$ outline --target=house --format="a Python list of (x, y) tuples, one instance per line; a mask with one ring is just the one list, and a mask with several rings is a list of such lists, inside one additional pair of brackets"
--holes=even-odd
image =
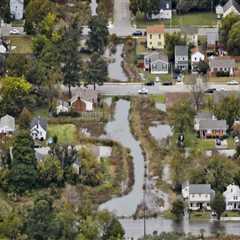
[(229, 57), (213, 57), (209, 59), (209, 63), (210, 73), (213, 74), (224, 74), (224, 76), (229, 75), (229, 76), (233, 76), (235, 71), (236, 65), (235, 59), (233, 59)]
[(70, 104), (68, 102), (61, 100), (60, 99), (57, 103), (56, 110), (57, 115), (59, 115), (61, 113), (65, 113), (69, 112), (70, 108)]
[(195, 73), (197, 72), (199, 62), (204, 61), (205, 58), (204, 53), (203, 55), (200, 51), (196, 50), (198, 51), (193, 52), (191, 56), (191, 64), (192, 72)]
[(78, 93), (70, 99), (70, 105), (73, 111), (78, 112), (84, 112), (93, 111), (96, 106), (98, 103), (98, 94), (96, 91), (88, 89), (84, 89), (82, 88), (80, 89), (79, 89)]
[(223, 15), (224, 11), (222, 6), (219, 4), (218, 4), (215, 9), (216, 13), (218, 19), (221, 19)]
[(201, 138), (216, 138), (220, 137), (221, 138), (225, 136), (226, 136), (228, 127), (227, 124), (226, 120), (208, 119), (203, 119), (205, 120), (200, 120), (199, 125), (199, 134)]
[(181, 71), (188, 71), (189, 65), (188, 48), (188, 46), (178, 45), (176, 46), (175, 47), (175, 69), (179, 69)]
[(42, 118), (43, 117), (37, 117), (33, 118), (30, 124), (30, 129), (31, 135), (34, 140), (39, 140), (41, 141), (46, 140), (47, 134), (47, 129), (48, 123), (47, 125), (47, 120)]
[(240, 189), (238, 185), (235, 185), (232, 184), (228, 185), (226, 190), (223, 194), (225, 198), (226, 208), (227, 211), (231, 211), (240, 210)]
[(168, 19), (166, 20), (172, 19), (172, 1), (170, 0), (160, 0), (159, 3), (159, 13), (155, 14), (152, 14), (152, 19)]
[(6, 54), (7, 52), (7, 47), (6, 49), (5, 45), (3, 45), (3, 44), (0, 39), (0, 54)]
[(188, 206), (189, 209), (194, 211), (199, 210), (211, 210), (210, 203), (212, 199), (213, 199), (215, 194), (214, 190), (211, 189), (211, 185), (207, 184), (188, 184), (185, 186), (183, 186), (182, 191), (182, 195), (185, 201), (187, 202)]
[(190, 43), (194, 45), (194, 46), (198, 46), (198, 28), (188, 25), (190, 26), (183, 26), (181, 27), (181, 31), (184, 35), (186, 38), (187, 43), (190, 44)]
[(10, 0), (10, 12), (13, 18), (17, 20), (21, 20), (23, 18), (24, 6), (24, 0)]
[(144, 67), (145, 71), (148, 71), (152, 73), (150, 74), (168, 74), (169, 70), (169, 63), (168, 58), (165, 54), (158, 52), (154, 52), (144, 56)]
[(229, 0), (223, 7), (223, 18), (224, 18), (230, 14), (232, 13), (235, 14), (240, 15), (240, 4), (235, 0)]
[(195, 131), (199, 131), (200, 125), (200, 121), (205, 120), (212, 119), (216, 119), (214, 115), (212, 113), (208, 112), (198, 112), (195, 117), (194, 120), (194, 129)]
[(9, 115), (7, 115), (3, 116), (0, 120), (0, 134), (8, 135), (9, 134), (13, 134), (15, 131), (15, 118)]
[(147, 48), (150, 49), (164, 49), (165, 45), (165, 29), (164, 25), (155, 25), (147, 27), (146, 31), (147, 37)]

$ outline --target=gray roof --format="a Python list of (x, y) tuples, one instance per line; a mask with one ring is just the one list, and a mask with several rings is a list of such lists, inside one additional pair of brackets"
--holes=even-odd
[(172, 1), (170, 0), (159, 0), (159, 9), (162, 10), (171, 10), (172, 8)]
[(188, 46), (181, 45), (177, 45), (176, 47), (175, 45), (175, 56), (188, 56)]
[(75, 102), (78, 98), (82, 99), (86, 101), (91, 101), (89, 102), (97, 103), (98, 99), (98, 95), (97, 91), (96, 91), (89, 89), (79, 88), (77, 94), (73, 96), (70, 100), (71, 104)]
[(0, 120), (0, 128), (4, 128), (7, 127), (7, 128), (15, 130), (15, 118), (9, 115), (7, 115), (3, 116)]
[(210, 68), (234, 68), (236, 65), (235, 59), (228, 58), (222, 57), (217, 57), (213, 58), (210, 58), (209, 60), (209, 64)]
[(48, 126), (47, 120), (42, 118), (43, 117), (38, 116), (40, 117), (36, 117), (32, 119), (30, 126), (32, 128), (37, 125), (40, 125), (43, 129), (47, 131), (47, 124)]
[(210, 45), (215, 45), (217, 41), (218, 43), (219, 39), (219, 32), (213, 31), (209, 32), (206, 33), (207, 39), (207, 44)]
[(212, 194), (213, 190), (211, 189), (211, 185), (209, 184), (190, 184), (189, 187), (189, 194)]
[(204, 120), (200, 120), (199, 125), (199, 130), (225, 130), (226, 132), (227, 128), (227, 125), (226, 120), (220, 120), (210, 119), (206, 119)]
[(233, 6), (234, 8), (235, 6), (235, 8), (239, 13), (240, 11), (240, 4), (235, 0), (229, 0), (223, 7), (224, 12), (225, 12)]
[(146, 59), (150, 60), (151, 63), (154, 63), (156, 61), (161, 61), (167, 63), (168, 63), (168, 59), (167, 55), (163, 54), (165, 53), (159, 52), (155, 52), (151, 53), (145, 56)]

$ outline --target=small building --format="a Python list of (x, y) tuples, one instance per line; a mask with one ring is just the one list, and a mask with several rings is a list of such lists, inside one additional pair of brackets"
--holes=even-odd
[(195, 117), (194, 120), (194, 129), (195, 131), (199, 131), (200, 127), (200, 121), (204, 120), (215, 119), (216, 119), (214, 115), (212, 113), (208, 112), (198, 112)]
[(203, 119), (205, 120), (200, 120), (199, 125), (199, 134), (201, 138), (221, 138), (227, 135), (227, 130), (228, 128), (226, 120), (208, 119)]
[(0, 54), (6, 54), (7, 53), (7, 49), (2, 43), (0, 39)]
[(0, 120), (0, 134), (9, 135), (9, 134), (13, 134), (15, 131), (15, 118), (9, 115), (7, 115), (3, 116)]
[(184, 199), (187, 203), (188, 204), (188, 208), (193, 211), (202, 210), (211, 210), (210, 203), (212, 199), (213, 199), (215, 194), (214, 190), (211, 189), (211, 185), (209, 184), (191, 184), (189, 185), (183, 186), (182, 191), (182, 195)]
[(235, 0), (229, 0), (223, 7), (223, 18), (224, 18), (230, 14), (232, 13), (235, 14), (240, 15), (240, 4)]
[(218, 19), (221, 19), (223, 15), (224, 11), (222, 6), (219, 4), (218, 4), (215, 9), (216, 13)]
[(196, 52), (192, 53), (191, 58), (191, 68), (193, 73), (196, 73), (198, 69), (198, 65), (202, 60), (203, 62), (205, 58), (204, 54), (203, 54), (199, 51), (194, 51)]
[(184, 35), (186, 38), (186, 40), (188, 44), (193, 44), (194, 46), (198, 46), (198, 28), (188, 25), (190, 26), (183, 26), (181, 27), (181, 31)]
[(159, 13), (155, 14), (152, 14), (152, 19), (162, 19), (167, 20), (172, 19), (172, 1), (170, 0), (162, 0), (160, 1), (159, 2)]
[(14, 19), (19, 20), (23, 19), (24, 5), (24, 0), (10, 0), (10, 12), (12, 16)]
[(158, 52), (154, 52), (144, 56), (144, 67), (145, 71), (148, 71), (152, 73), (150, 74), (168, 74), (169, 70), (169, 63), (168, 58), (165, 54)]
[(47, 134), (47, 129), (48, 123), (47, 125), (47, 120), (42, 118), (43, 117), (37, 117), (33, 118), (30, 125), (30, 129), (31, 135), (34, 140), (38, 140), (41, 141), (46, 140)]
[(70, 104), (66, 101), (60, 100), (57, 102), (56, 111), (57, 115), (59, 115), (61, 113), (65, 113), (69, 112), (70, 108)]
[(188, 71), (189, 67), (189, 63), (188, 50), (188, 46), (178, 45), (176, 46), (175, 47), (175, 69), (177, 69), (181, 71)]
[(235, 185), (232, 184), (228, 185), (226, 190), (223, 194), (225, 198), (226, 208), (227, 211), (239, 211), (240, 209), (240, 189), (238, 185)]
[(147, 27), (146, 31), (147, 35), (147, 48), (150, 49), (164, 49), (165, 45), (165, 29), (164, 25), (155, 25)]
[(233, 59), (229, 57), (213, 57), (209, 59), (209, 63), (210, 73), (212, 74), (216, 74), (216, 75), (221, 73), (225, 75), (233, 76), (235, 72), (236, 64), (235, 59)]
[(89, 112), (94, 110), (94, 107), (96, 107), (98, 103), (98, 94), (96, 91), (88, 89), (80, 89), (77, 94), (70, 99), (70, 105), (73, 111), (78, 112)]

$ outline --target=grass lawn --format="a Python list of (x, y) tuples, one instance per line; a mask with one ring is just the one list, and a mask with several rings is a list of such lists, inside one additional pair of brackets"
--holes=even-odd
[(32, 54), (32, 38), (29, 36), (10, 36), (9, 35), (8, 40), (12, 41), (11, 42), (12, 49), (13, 47), (17, 47), (11, 51), (12, 53), (21, 54)]
[(225, 211), (222, 216), (223, 217), (240, 217), (240, 212), (238, 211)]
[[(195, 13), (180, 15), (173, 15), (172, 21), (172, 25), (173, 27), (177, 27), (182, 25), (188, 26), (186, 25), (199, 26), (213, 26), (217, 24), (216, 14), (214, 13), (207, 12), (205, 13)], [(137, 27), (142, 28), (143, 28), (149, 25), (159, 24), (162, 23), (166, 25), (166, 27), (170, 27), (170, 21), (168, 20), (164, 21), (160, 20), (156, 20), (146, 21), (143, 16), (142, 14), (138, 14), (138, 16), (136, 18), (136, 23)]]
[(215, 148), (215, 140), (213, 139), (198, 139), (196, 144), (196, 148), (202, 151), (204, 151)]
[(194, 212), (194, 210), (190, 215), (190, 219), (198, 220), (202, 220), (209, 219), (210, 215), (210, 213), (208, 212), (202, 212), (198, 211)]
[(46, 118), (48, 118), (48, 108), (46, 107), (43, 107), (39, 108), (33, 112), (33, 117), (36, 117), (40, 116)]
[(156, 102), (159, 103), (165, 103), (166, 97), (163, 95), (150, 95), (150, 99), (151, 99)]
[(56, 135), (58, 138), (58, 142), (61, 144), (73, 144), (77, 142), (77, 129), (75, 125), (71, 124), (50, 124), (48, 127), (48, 134), (51, 138), (52, 137)]
[(237, 148), (236, 147), (236, 145), (233, 137), (229, 137), (227, 140), (227, 142), (228, 148), (233, 149)]

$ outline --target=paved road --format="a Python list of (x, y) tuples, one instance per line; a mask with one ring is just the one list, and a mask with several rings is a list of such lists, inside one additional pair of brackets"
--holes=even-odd
[[(129, 96), (138, 94), (138, 90), (141, 89), (142, 85), (141, 83), (108, 83), (101, 86), (97, 86), (97, 90), (100, 94), (104, 95), (113, 96), (119, 95), (120, 96), (129, 95)], [(168, 92), (190, 92), (192, 88), (188, 85), (179, 85), (167, 86), (163, 86), (159, 84), (155, 84), (155, 86), (145, 86), (148, 90), (150, 95), (151, 94), (160, 95), (165, 93)], [(226, 91), (240, 91), (240, 86), (219, 85), (217, 84), (210, 84), (209, 83), (208, 88), (215, 88), (218, 90), (224, 89)], [(73, 93), (77, 92), (78, 88), (73, 88)], [(91, 86), (88, 88), (92, 88)]]

